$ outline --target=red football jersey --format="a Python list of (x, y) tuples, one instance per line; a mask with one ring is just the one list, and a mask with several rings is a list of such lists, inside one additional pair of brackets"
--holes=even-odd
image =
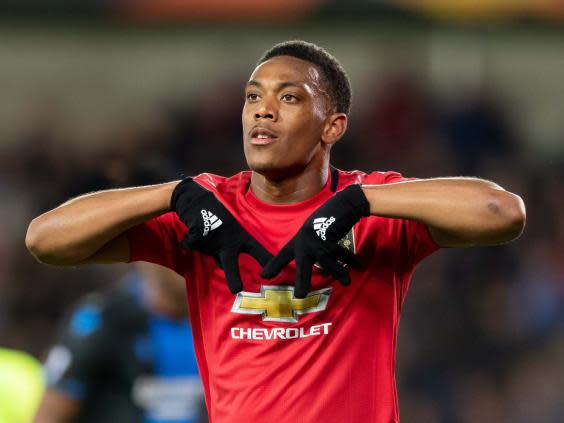
[[(315, 266), (313, 270), (311, 291), (305, 299), (294, 299), (295, 260), (290, 263), (273, 281), (260, 278), (262, 267), (251, 257), (242, 253), (239, 264), (244, 286), (243, 292), (233, 295), (228, 289), (224, 274), (212, 257), (180, 248), (179, 243), (188, 229), (172, 211), (150, 220), (128, 231), (132, 261), (142, 260), (165, 265), (185, 277), (197, 358), (211, 422), (248, 423), (271, 421), (279, 423), (324, 423), (365, 422), (388, 423), (399, 421), (395, 381), (396, 343), (400, 312), (416, 263), (439, 248), (430, 237), (426, 226), (414, 221), (373, 216), (362, 219), (344, 241), (344, 246), (354, 251), (362, 265), (350, 271), (352, 283), (346, 288)], [(335, 173), (319, 193), (303, 202), (285, 205), (267, 204), (258, 199), (249, 187), (251, 172), (245, 171), (228, 178), (209, 174), (198, 175), (195, 180), (214, 194), (249, 233), (274, 254), (295, 234), (308, 216), (337, 191), (353, 183), (380, 184), (404, 181), (400, 174), (394, 172), (366, 174), (358, 171)]]

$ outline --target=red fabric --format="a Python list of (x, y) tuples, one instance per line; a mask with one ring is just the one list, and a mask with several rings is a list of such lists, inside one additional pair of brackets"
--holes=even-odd
[[(223, 273), (212, 258), (195, 252), (181, 251), (177, 244), (187, 230), (174, 213), (169, 213), (131, 229), (129, 235), (133, 260), (145, 260), (165, 265), (185, 276), (197, 356), (211, 422), (222, 423), (275, 421), (279, 423), (323, 423), (366, 422), (388, 423), (399, 421), (395, 377), (396, 339), (401, 308), (415, 265), (439, 247), (430, 239), (426, 226), (412, 221), (371, 216), (360, 221), (354, 228), (355, 247), (362, 267), (351, 271), (352, 285), (345, 288), (317, 268), (313, 270), (312, 291), (331, 288), (325, 310), (299, 314), (297, 323), (264, 320), (260, 314), (244, 314), (232, 312), (236, 298), (228, 289)], [(249, 188), (250, 172), (243, 172), (228, 178), (203, 173), (194, 179), (213, 192), (246, 229), (274, 255), (295, 234), (303, 222), (314, 210), (331, 196), (330, 179), (322, 191), (304, 202), (288, 205), (266, 204), (257, 199)], [(249, 256), (242, 255), (239, 261), (245, 293), (259, 293), (263, 285), (294, 286), (295, 261), (271, 281), (260, 279), (261, 266)], [(339, 172), (338, 191), (353, 183), (380, 184), (406, 180), (394, 172), (366, 174), (358, 171)]]

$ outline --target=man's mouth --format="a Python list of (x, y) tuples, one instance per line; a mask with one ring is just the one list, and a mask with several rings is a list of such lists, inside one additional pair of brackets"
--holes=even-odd
[(265, 128), (254, 128), (251, 132), (251, 138), (250, 143), (254, 145), (267, 145), (275, 142), (278, 138), (277, 134), (272, 131)]

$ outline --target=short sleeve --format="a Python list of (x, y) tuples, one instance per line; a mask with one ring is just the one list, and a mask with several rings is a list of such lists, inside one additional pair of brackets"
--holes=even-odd
[(428, 226), (419, 222), (411, 220), (404, 220), (405, 230), (405, 235), (407, 239), (407, 246), (409, 261), (414, 268), (423, 259), (439, 249), (441, 247), (434, 242), (430, 235)]
[(187, 231), (186, 227), (178, 218), (174, 212), (170, 212), (151, 219), (143, 223), (132, 228), (126, 232), (130, 248), (130, 261), (145, 261), (161, 265), (169, 268), (182, 275), (184, 271), (182, 264), (184, 263), (183, 257), (185, 252), (181, 251), (180, 242)]
[(96, 377), (104, 369), (104, 360), (111, 354), (112, 339), (109, 326), (105, 320), (102, 309), (103, 307), (101, 295), (92, 295), (74, 310), (70, 317), (65, 323), (59, 335), (59, 339), (49, 352), (44, 365), (47, 386), (63, 392), (67, 395), (78, 400), (84, 399), (88, 394), (89, 390), (96, 382)]
[[(401, 239), (399, 240), (402, 246), (402, 250), (405, 255), (402, 261), (405, 261), (406, 269), (412, 269), (423, 259), (439, 249), (441, 247), (433, 241), (430, 235), (428, 226), (415, 220), (401, 219), (397, 219), (401, 227), (399, 232)], [(405, 178), (400, 173), (392, 171), (386, 172), (373, 172), (366, 177), (363, 183), (368, 185), (372, 184), (376, 185), (418, 180), (416, 178)]]

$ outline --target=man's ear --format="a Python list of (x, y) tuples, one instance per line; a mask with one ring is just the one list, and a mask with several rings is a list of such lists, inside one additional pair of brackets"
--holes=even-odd
[(343, 136), (346, 131), (348, 123), (348, 118), (346, 114), (342, 113), (333, 113), (328, 119), (324, 128), (321, 138), (324, 143), (328, 145), (333, 145)]

